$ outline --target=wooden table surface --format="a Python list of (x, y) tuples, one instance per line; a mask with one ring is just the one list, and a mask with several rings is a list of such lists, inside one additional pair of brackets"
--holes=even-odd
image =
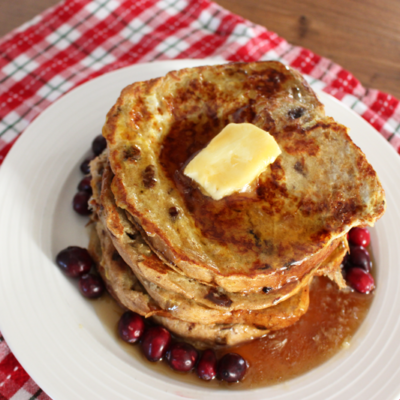
[[(300, 1), (296, 0), (216, 0), (216, 2), (225, 8), (273, 31), (293, 44), (305, 47), (322, 56), (329, 58), (354, 74), (364, 86), (378, 89), (390, 93), (400, 99), (400, 0), (304, 0)], [(58, 3), (58, 0), (0, 0), (0, 36), (4, 35), (14, 28), (29, 20), (48, 7)]]

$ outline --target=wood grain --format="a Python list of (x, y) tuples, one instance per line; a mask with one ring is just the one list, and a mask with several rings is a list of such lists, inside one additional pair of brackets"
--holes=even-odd
[(48, 8), (59, 3), (59, 0), (0, 0), (0, 38), (13, 29), (18, 27), (36, 16)]
[(227, 9), (269, 29), (275, 32), (292, 44), (303, 46), (322, 56), (329, 58), (354, 74), (364, 86), (376, 88), (392, 94), (400, 99), (400, 23), (400, 0), (326, 0), (322, 1), (314, 0), (286, 0), (282, 1), (266, 0), (216, 0), (216, 2)]
[[(354, 74), (364, 86), (376, 88), (400, 97), (400, 0), (302, 0), (301, 2), (297, 0), (216, 0), (216, 2), (227, 9), (269, 29), (283, 37), (291, 43), (308, 48), (320, 55), (329, 58)], [(4, 35), (49, 7), (59, 2), (54, 0), (0, 0), (0, 36)]]

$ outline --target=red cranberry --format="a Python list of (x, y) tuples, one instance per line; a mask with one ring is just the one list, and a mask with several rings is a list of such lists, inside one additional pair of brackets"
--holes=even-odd
[(98, 135), (93, 141), (92, 143), (92, 147), (93, 153), (97, 156), (101, 154), (103, 152), (107, 145), (106, 140), (102, 135)]
[(154, 326), (145, 331), (141, 345), (143, 352), (148, 360), (154, 362), (161, 360), (164, 355), (168, 349), (169, 345), (171, 341), (171, 336), (168, 330), (161, 326)]
[(241, 380), (244, 376), (247, 369), (247, 364), (245, 360), (239, 354), (233, 353), (229, 353), (224, 355), (221, 359), (218, 364), (218, 375), (220, 379), (229, 382), (237, 382)]
[(370, 241), (370, 234), (367, 228), (361, 228), (355, 227), (357, 228), (352, 228), (349, 233), (349, 240), (351, 244), (358, 246), (363, 246), (365, 247), (369, 245)]
[(187, 343), (173, 343), (170, 347), (166, 355), (168, 363), (172, 369), (182, 372), (189, 372), (194, 367), (198, 357), (198, 353), (196, 349), (191, 345)]
[(72, 204), (73, 204), (73, 208), (78, 214), (83, 215), (88, 215), (92, 212), (89, 208), (89, 204), (88, 202), (91, 196), (90, 194), (86, 192), (80, 191), (75, 194)]
[(85, 159), (80, 166), (80, 169), (82, 173), (86, 175), (90, 173), (90, 163), (94, 158), (94, 156), (90, 156)]
[(371, 274), (360, 268), (354, 267), (349, 270), (346, 275), (346, 279), (349, 285), (355, 290), (361, 293), (366, 294), (370, 293), (375, 287), (374, 280)]
[(371, 262), (368, 250), (361, 246), (356, 246), (351, 248), (349, 259), (351, 266), (354, 266), (359, 267), (363, 269), (367, 272), (370, 272), (371, 268)]
[(132, 344), (138, 341), (142, 335), (144, 331), (145, 327), (143, 318), (138, 314), (131, 311), (126, 311), (121, 317), (118, 324), (118, 332), (121, 339), (128, 343)]
[(70, 246), (65, 249), (59, 252), (56, 258), (56, 263), (66, 275), (75, 278), (88, 273), (94, 263), (92, 258), (89, 253), (86, 249), (75, 246)]
[(201, 357), (197, 366), (197, 373), (200, 378), (207, 381), (212, 380), (216, 376), (217, 368), (217, 361), (216, 356), (213, 350), (208, 349), (203, 352)]
[(90, 274), (86, 274), (81, 276), (79, 280), (79, 288), (81, 293), (84, 297), (92, 299), (100, 297), (104, 293), (105, 288), (104, 284), (102, 280), (98, 275)]
[(89, 175), (87, 176), (85, 176), (80, 182), (77, 188), (79, 190), (77, 191), (82, 191), (87, 193), (92, 194), (91, 179), (93, 178)]

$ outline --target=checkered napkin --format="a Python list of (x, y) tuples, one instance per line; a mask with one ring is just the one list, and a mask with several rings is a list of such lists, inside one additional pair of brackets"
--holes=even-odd
[[(206, 0), (67, 0), (48, 10), (0, 40), (0, 164), (20, 134), (37, 115), (58, 98), (72, 88), (94, 77), (128, 65), (156, 60), (217, 57), (232, 61), (279, 60), (290, 65), (305, 74), (312, 87), (324, 90), (342, 101), (374, 126), (396, 149), (400, 152), (400, 102), (390, 95), (375, 90), (363, 88), (356, 78), (336, 64), (303, 48), (291, 45), (278, 35), (239, 17)], [(0, 400), (49, 399), (22, 368), (11, 352), (0, 334)]]

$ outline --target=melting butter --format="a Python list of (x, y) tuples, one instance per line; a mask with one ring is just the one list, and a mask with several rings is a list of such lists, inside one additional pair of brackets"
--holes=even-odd
[(234, 124), (230, 123), (218, 135), (213, 138), (206, 148), (202, 150), (192, 159), (184, 170), (184, 174), (196, 181), (204, 191), (214, 199), (219, 200), (236, 192), (241, 192), (266, 169), (269, 164), (273, 163), (281, 153), (279, 146), (273, 137), (267, 132), (249, 123)]

